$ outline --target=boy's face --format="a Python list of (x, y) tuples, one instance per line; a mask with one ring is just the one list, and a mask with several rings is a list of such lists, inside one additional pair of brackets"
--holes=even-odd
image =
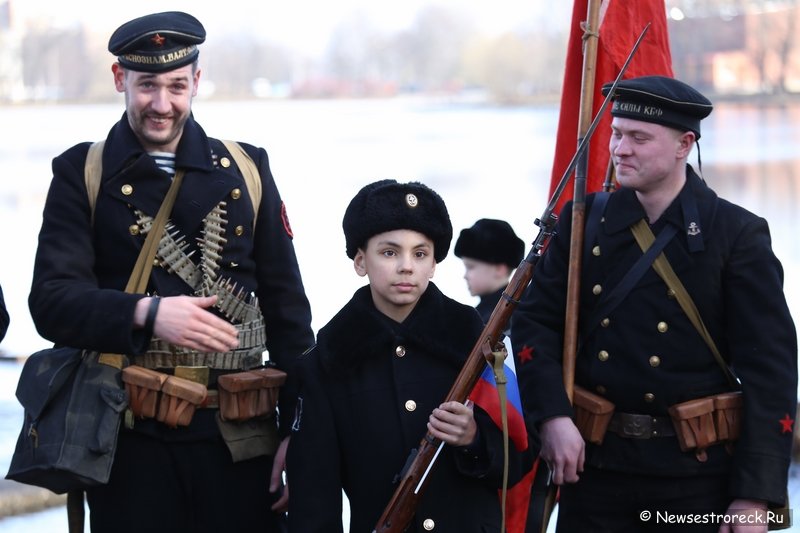
[(473, 296), (482, 296), (491, 294), (507, 285), (510, 273), (510, 269), (505, 264), (493, 264), (465, 257), (462, 259), (465, 269), (464, 279), (466, 280), (470, 294)]
[(364, 250), (360, 247), (354, 259), (354, 267), (359, 276), (368, 276), (373, 300), (377, 309), (397, 322), (402, 322), (411, 312), (419, 299), (426, 289), (435, 272), (434, 245), (432, 240), (423, 234), (412, 230), (395, 230), (375, 235), (368, 240)]

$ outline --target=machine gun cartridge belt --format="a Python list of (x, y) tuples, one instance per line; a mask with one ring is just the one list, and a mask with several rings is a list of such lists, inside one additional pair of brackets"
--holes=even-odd
[(265, 348), (266, 336), (263, 318), (258, 319), (244, 324), (233, 324), (239, 331), (239, 348), (228, 352), (218, 352), (206, 353), (177, 346), (155, 337), (151, 341), (148, 351), (144, 354), (135, 358), (136, 363), (146, 368), (154, 369), (173, 368), (177, 366), (206, 366), (213, 369), (236, 370), (244, 370), (256, 367), (262, 364), (262, 355)]

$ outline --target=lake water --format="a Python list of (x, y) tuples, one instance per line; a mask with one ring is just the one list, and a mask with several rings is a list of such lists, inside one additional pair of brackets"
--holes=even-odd
[[(395, 99), (391, 100), (317, 101), (194, 102), (195, 116), (210, 135), (249, 142), (267, 148), (276, 180), (288, 209), (302, 272), (314, 315), (313, 326), (317, 331), (364, 282), (356, 276), (344, 252), (341, 218), (348, 201), (365, 183), (384, 178), (423, 181), (441, 194), (447, 204), (456, 233), (482, 217), (507, 219), (525, 242), (532, 242), (538, 231), (533, 222), (546, 207), (558, 114), (555, 106), (511, 108), (478, 106), (439, 99)], [(0, 281), (13, 322), (0, 350), (6, 356), (23, 356), (48, 345), (35, 331), (27, 311), (27, 298), (43, 204), (51, 176), (50, 159), (79, 141), (102, 139), (123, 111), (122, 102), (106, 105), (0, 108), (0, 228), (4, 228)], [(701, 151), (704, 177), (720, 195), (764, 216), (770, 223), (775, 251), (785, 267), (786, 292), (795, 321), (800, 317), (800, 216), (796, 207), (800, 202), (800, 106), (773, 108), (721, 104), (703, 124)], [(0, 372), (0, 470), (5, 472), (22, 416), (13, 396), (19, 364), (1, 363)], [(435, 282), (447, 294), (467, 304), (476, 303), (466, 290), (461, 262), (452, 255), (437, 267)], [(28, 517), (0, 520), (0, 531), (65, 531), (63, 509)], [(38, 525), (51, 513), (59, 525)], [(798, 501), (793, 487), (792, 502)]]

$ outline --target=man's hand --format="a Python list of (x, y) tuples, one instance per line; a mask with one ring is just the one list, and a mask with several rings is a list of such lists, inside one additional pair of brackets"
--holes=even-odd
[[(175, 345), (203, 352), (225, 352), (235, 349), (238, 345), (238, 331), (231, 323), (206, 310), (216, 304), (217, 296), (201, 297), (183, 296), (161, 297), (155, 320), (153, 332), (155, 336)], [(138, 300), (134, 316), (134, 324), (140, 328), (144, 325), (151, 298), (149, 297)]]
[(454, 401), (450, 401), (442, 404), (431, 413), (427, 427), (429, 431), (435, 437), (453, 446), (467, 446), (473, 442), (477, 433), (477, 425), (474, 419), (472, 405), (467, 405)]
[(743, 499), (735, 499), (729, 506), (725, 515), (737, 515), (739, 518), (722, 525), (719, 530), (719, 533), (765, 533), (768, 531), (767, 516), (767, 504), (763, 501)]
[(540, 455), (547, 464), (552, 474), (553, 482), (558, 485), (577, 482), (579, 478), (578, 473), (583, 471), (585, 456), (585, 443), (573, 421), (568, 417), (556, 417), (541, 424), (540, 430), (541, 442), (541, 448)]
[(270, 492), (274, 493), (278, 491), (283, 487), (283, 491), (278, 500), (270, 508), (276, 512), (285, 512), (288, 510), (289, 492), (288, 483), (284, 485), (283, 480), (283, 474), (285, 470), (287, 449), (291, 438), (287, 435), (281, 442), (275, 454), (269, 488)]

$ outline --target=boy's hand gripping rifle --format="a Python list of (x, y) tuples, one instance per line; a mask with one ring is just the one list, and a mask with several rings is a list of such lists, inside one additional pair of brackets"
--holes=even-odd
[[(554, 230), (557, 215), (553, 212), (580, 158), (586, 149), (592, 136), (631, 60), (649, 27), (649, 22), (635, 43), (606, 97), (569, 163), (541, 217), (534, 222), (540, 229), (529, 253), (517, 268), (449, 392), (443, 402), (454, 401), (464, 403), (477, 382), (487, 362), (491, 365), (494, 361), (493, 349), (502, 340), (502, 333), (519, 302), (533, 275), (533, 270)], [(427, 432), (416, 451), (412, 451), (397, 488), (372, 533), (401, 533), (406, 530), (414, 515), (421, 496), (427, 484), (430, 471), (444, 443)]]

